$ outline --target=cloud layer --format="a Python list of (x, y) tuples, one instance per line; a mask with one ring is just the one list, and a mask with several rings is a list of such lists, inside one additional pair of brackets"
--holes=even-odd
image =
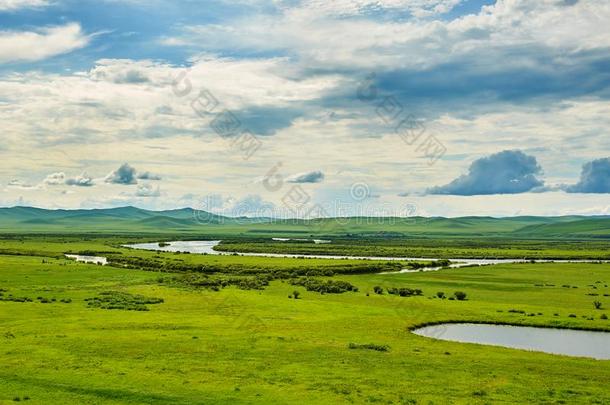
[[(366, 184), (375, 194), (361, 202), (393, 205), (392, 212), (402, 212), (400, 205), (420, 197), (435, 215), (471, 210), (476, 200), (499, 206), (506, 201), (545, 201), (548, 213), (569, 202), (584, 212), (606, 209), (606, 163), (595, 160), (608, 155), (610, 119), (610, 3), (596, 0), (462, 0), (256, 0), (238, 1), (239, 7), (222, 0), (207, 8), (188, 0), (73, 2), (62, 0), (0, 0), (0, 120), (3, 124), (0, 158), (6, 166), (0, 178), (0, 203), (27, 201), (43, 206), (143, 205), (149, 208), (171, 208), (188, 204), (181, 196), (215, 194), (225, 196), (222, 206), (237, 213), (251, 206), (282, 205), (282, 198), (293, 184), (284, 184), (279, 191), (267, 191), (259, 179), (280, 161), (283, 183), (318, 183), (304, 187), (314, 200), (324, 203), (348, 195), (352, 184)], [(411, 144), (396, 133), (392, 114), (411, 115), (426, 126), (425, 136), (434, 135), (446, 149), (446, 154), (431, 166), (420, 143)], [(209, 124), (225, 110), (231, 111), (241, 128), (259, 137), (263, 146), (246, 163), (233, 139), (222, 138)], [(357, 94), (367, 76), (378, 98), (364, 101)], [(539, 166), (544, 166), (546, 185), (571, 184), (560, 188), (544, 186)], [(179, 87), (190, 91), (180, 92), (172, 85), (181, 76)], [(152, 172), (135, 170), (149, 166)]]

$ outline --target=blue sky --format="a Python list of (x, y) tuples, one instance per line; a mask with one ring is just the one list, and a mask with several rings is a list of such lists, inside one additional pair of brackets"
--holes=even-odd
[[(0, 117), (4, 123), (0, 156), (0, 206), (29, 205), (52, 208), (86, 208), (131, 205), (154, 209), (190, 206), (226, 214), (307, 216), (314, 206), (321, 206), (323, 215), (517, 215), (610, 214), (610, 26), (610, 2), (587, 0), (375, 0), (266, 0), (213, 1), (123, 0), (83, 1), (61, 0), (0, 0)], [(305, 198), (297, 211), (287, 202), (295, 192)]]

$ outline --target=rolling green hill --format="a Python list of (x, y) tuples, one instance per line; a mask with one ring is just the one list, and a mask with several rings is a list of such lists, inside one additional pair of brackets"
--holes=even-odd
[(80, 233), (84, 232), (105, 233), (178, 233), (256, 237), (330, 235), (373, 237), (502, 237), (522, 239), (570, 238), (587, 239), (610, 238), (610, 217), (589, 217), (579, 216), (545, 217), (525, 216), (505, 218), (481, 217), (468, 217), (452, 218), (436, 217), (428, 218), (420, 217), (404, 218), (388, 217), (382, 218), (374, 217), (328, 218), (315, 220), (227, 217), (187, 208), (165, 211), (152, 211), (131, 207), (85, 210), (50, 210), (28, 207), (0, 208), (0, 231), (6, 233)]

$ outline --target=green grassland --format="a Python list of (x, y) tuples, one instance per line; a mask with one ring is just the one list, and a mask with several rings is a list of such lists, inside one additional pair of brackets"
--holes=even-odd
[[(0, 245), (0, 403), (65, 404), (207, 404), (378, 403), (382, 404), (610, 403), (610, 362), (430, 339), (411, 334), (410, 329), (418, 325), (447, 321), (467, 321), (610, 330), (610, 322), (601, 315), (610, 315), (610, 264), (515, 264), (404, 274), (355, 274), (351, 266), (362, 261), (190, 255), (136, 251), (119, 247), (138, 238), (105, 237), (84, 239), (74, 236), (5, 238)], [(278, 270), (294, 271), (306, 267), (313, 270), (331, 269), (333, 276), (315, 278), (351, 282), (359, 291), (323, 295), (292, 284), (289, 278), (271, 278), (265, 289), (240, 289), (232, 285), (216, 291), (168, 281), (181, 275), (178, 267), (158, 268), (148, 263), (177, 263), (199, 266), (197, 274), (203, 277), (259, 277)], [(139, 260), (142, 268), (87, 265), (64, 259), (62, 253), (86, 251)], [(404, 297), (373, 293), (373, 287), (422, 289), (423, 296)], [(469, 299), (462, 301), (433, 298), (440, 290), (450, 296), (456, 291), (465, 291)], [(594, 308), (594, 299), (603, 303), (601, 311)], [(297, 290), (300, 299), (289, 298)], [(30, 298), (22, 303), (12, 298)], [(369, 349), (387, 347), (387, 351)]]
[(481, 258), (492, 259), (499, 258), (554, 259), (610, 259), (610, 242), (600, 241), (534, 240), (514, 240), (503, 238), (461, 238), (439, 239), (409, 238), (361, 238), (357, 239), (333, 238), (331, 243), (323, 244), (301, 241), (278, 242), (269, 239), (225, 239), (215, 250), (229, 252), (290, 253), (308, 255), (330, 255), (390, 257), (460, 258)]

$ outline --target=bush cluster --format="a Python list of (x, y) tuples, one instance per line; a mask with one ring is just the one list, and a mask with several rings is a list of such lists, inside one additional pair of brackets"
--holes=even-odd
[(353, 292), (357, 292), (358, 288), (346, 281), (334, 280), (328, 280), (324, 281), (312, 278), (298, 278), (290, 280), (290, 284), (297, 286), (301, 286), (305, 287), (307, 291), (312, 291), (324, 294), (328, 293), (331, 294), (339, 294), (351, 291)]
[(164, 300), (160, 298), (148, 297), (141, 295), (136, 295), (128, 293), (115, 291), (100, 292), (99, 295), (95, 297), (85, 299), (88, 307), (113, 310), (112, 309), (134, 311), (149, 311), (149, 308), (145, 305), (154, 304), (159, 304), (164, 302)]
[[(21, 303), (34, 302), (34, 299), (27, 297), (18, 297), (11, 294), (5, 295), (9, 290), (4, 289), (0, 289), (0, 301), (9, 302), (17, 302)], [(58, 302), (56, 298), (47, 298), (39, 296), (36, 299), (39, 303), (46, 304)], [(70, 303), (73, 301), (69, 298), (65, 298), (60, 300), (61, 303)]]
[(420, 289), (414, 289), (403, 287), (401, 288), (388, 288), (387, 290), (388, 294), (394, 295), (398, 295), (402, 297), (419, 296), (423, 295), (423, 291)]
[(181, 285), (197, 288), (204, 288), (214, 291), (218, 291), (231, 285), (243, 290), (264, 290), (272, 279), (273, 278), (263, 275), (252, 277), (211, 277), (207, 275), (189, 273), (182, 276), (174, 277), (171, 281)]

